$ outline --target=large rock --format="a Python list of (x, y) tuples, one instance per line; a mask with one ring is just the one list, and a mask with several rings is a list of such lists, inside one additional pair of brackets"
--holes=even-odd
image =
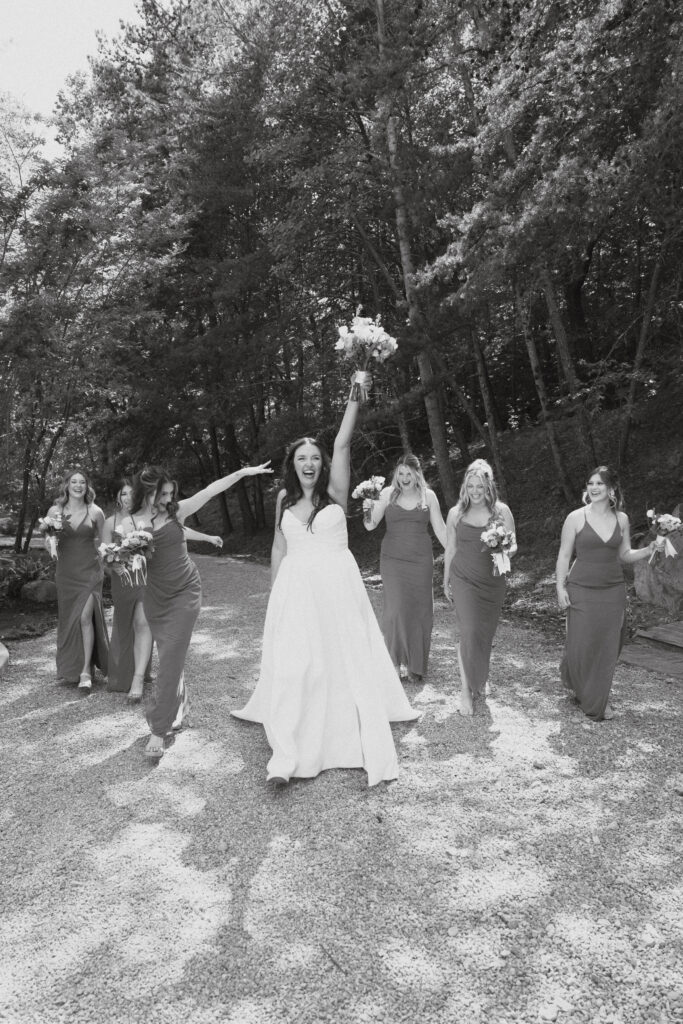
[(36, 580), (26, 583), (21, 589), (20, 595), (22, 600), (33, 603), (40, 604), (52, 604), (57, 602), (57, 589), (55, 583), (49, 580)]
[(646, 558), (634, 564), (634, 581), (636, 593), (640, 599), (666, 609), (673, 616), (683, 615), (683, 535), (678, 535), (671, 538), (672, 542), (678, 553), (677, 557), (666, 557), (661, 553), (656, 554), (651, 565)]

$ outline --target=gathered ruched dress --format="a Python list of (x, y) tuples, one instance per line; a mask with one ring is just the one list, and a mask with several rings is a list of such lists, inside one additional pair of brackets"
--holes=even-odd
[(386, 644), (394, 665), (405, 665), (410, 672), (422, 676), (426, 675), (428, 663), (433, 623), (433, 552), (429, 533), (430, 513), (428, 508), (405, 509), (396, 504), (388, 503), (385, 512), (386, 532), (381, 545), (380, 568), (383, 585), (383, 605), (382, 628)]
[(472, 525), (460, 519), (456, 525), (456, 551), (450, 568), (450, 580), (455, 612), (460, 654), (468, 685), (474, 697), (483, 691), (489, 674), (491, 648), (503, 605), (506, 589), (506, 575), (495, 576), (491, 551), (482, 544), (481, 535), (485, 527)]
[(398, 761), (390, 726), (391, 721), (411, 721), (418, 717), (408, 702), (393, 665), (355, 560), (348, 548), (346, 518), (342, 507), (333, 503), (320, 510), (310, 528), (287, 509), (281, 519), (288, 550), (281, 563), (269, 598), (264, 631), (260, 676), (253, 695), (243, 710), (232, 712), (235, 717), (263, 724), (272, 753), (267, 768), (269, 778), (313, 777), (330, 768), (365, 768), (369, 786), (398, 777)]
[[(134, 652), (135, 635), (134, 618), (136, 603), (144, 601), (144, 585), (131, 586), (124, 583), (119, 575), (112, 572), (110, 578), (112, 599), (114, 611), (109, 653), (108, 690), (118, 692), (126, 692), (130, 689), (135, 669)], [(120, 543), (124, 535), (121, 531), (117, 531), (115, 525), (112, 531), (112, 538), (115, 543)]]
[(618, 520), (610, 539), (604, 542), (586, 519), (575, 540), (575, 560), (568, 575), (566, 584), (570, 602), (567, 612), (567, 625), (565, 651), (561, 666), (561, 677), (565, 686), (571, 689), (585, 714), (595, 720), (602, 720), (608, 701), (616, 665), (625, 637), (626, 593), (622, 566), (619, 557), (622, 534)]
[(96, 666), (105, 677), (108, 671), (108, 635), (104, 619), (102, 601), (103, 568), (95, 547), (96, 531), (90, 515), (86, 514), (84, 519), (75, 529), (67, 519), (58, 537), (58, 557), (55, 574), (58, 602), (57, 652), (56, 659), (58, 677), (71, 682), (78, 681), (83, 668), (84, 652), (80, 620), (83, 609), (89, 597), (93, 595), (93, 614), (94, 642), (90, 670)]
[(176, 721), (185, 697), (184, 670), (185, 660), (195, 623), (201, 608), (201, 582), (197, 568), (189, 558), (183, 528), (176, 520), (170, 520), (154, 532), (154, 553), (148, 564), (143, 606), (158, 651), (158, 663), (155, 698), (147, 713), (147, 719), (152, 735), (165, 737)]

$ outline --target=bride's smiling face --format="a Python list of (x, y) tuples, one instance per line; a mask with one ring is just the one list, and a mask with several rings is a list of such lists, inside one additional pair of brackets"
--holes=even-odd
[(321, 472), (323, 463), (321, 452), (317, 446), (306, 442), (297, 449), (294, 455), (294, 466), (297, 477), (303, 489), (311, 489), (315, 487)]

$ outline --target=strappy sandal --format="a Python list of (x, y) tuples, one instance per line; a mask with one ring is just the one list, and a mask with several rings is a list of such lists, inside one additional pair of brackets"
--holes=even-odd
[[(163, 739), (156, 737), (151, 737), (146, 748), (144, 750), (144, 756), (151, 760), (159, 761), (163, 757), (165, 750)], [(153, 740), (158, 740), (158, 743), (153, 743)]]

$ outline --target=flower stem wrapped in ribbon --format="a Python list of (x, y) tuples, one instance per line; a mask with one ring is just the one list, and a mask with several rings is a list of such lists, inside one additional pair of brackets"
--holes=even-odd
[[(368, 499), (372, 501), (378, 500), (385, 482), (385, 477), (374, 475), (372, 477), (358, 484), (351, 494), (352, 499), (359, 499), (363, 500)], [(371, 522), (372, 510), (372, 506), (363, 509), (364, 522)]]
[(676, 557), (678, 552), (670, 540), (671, 535), (683, 533), (683, 523), (679, 517), (669, 514), (656, 514), (655, 509), (649, 509), (646, 514), (650, 522), (650, 527), (655, 533), (657, 547), (648, 560), (650, 564), (657, 554), (661, 552), (667, 557)]
[(68, 521), (70, 517), (62, 513), (62, 514), (49, 515), (38, 519), (38, 529), (47, 540), (48, 547), (52, 558), (57, 559), (58, 555), (58, 538), (62, 532), (64, 523)]
[(501, 576), (510, 572), (511, 567), (510, 558), (508, 552), (512, 545), (514, 538), (512, 533), (500, 521), (492, 520), (480, 536), (484, 546), (482, 550), (490, 550), (492, 555), (494, 576)]
[(98, 551), (105, 565), (111, 568), (121, 579), (126, 586), (136, 586), (145, 585), (147, 581), (147, 562), (153, 552), (153, 536), (150, 532), (142, 530), (135, 530), (125, 536), (120, 543), (104, 543), (100, 545)]
[(354, 374), (351, 398), (356, 401), (367, 401), (371, 379), (368, 369), (372, 361), (383, 362), (397, 351), (397, 341), (382, 328), (379, 315), (375, 320), (357, 315), (352, 320), (350, 327), (343, 326), (338, 329), (339, 336), (334, 349), (343, 354), (344, 359), (355, 359), (360, 365), (360, 369)]

